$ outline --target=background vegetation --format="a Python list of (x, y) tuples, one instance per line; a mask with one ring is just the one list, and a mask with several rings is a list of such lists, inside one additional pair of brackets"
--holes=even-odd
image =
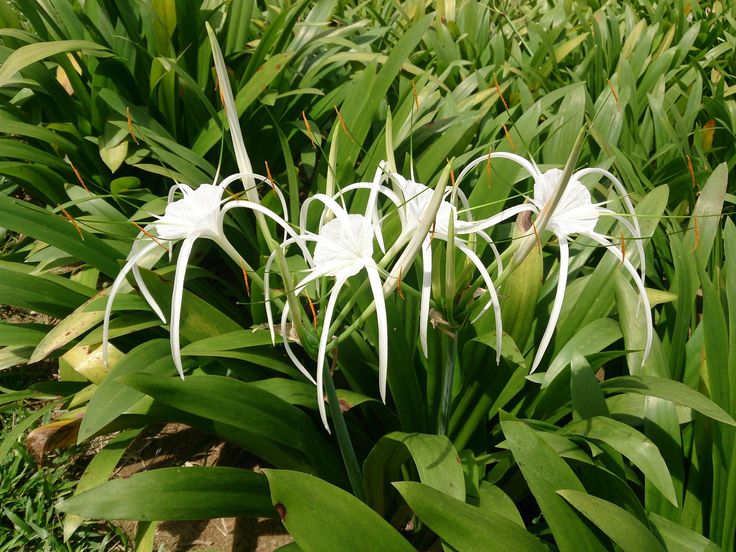
[[(0, 370), (58, 360), (58, 377), (38, 385), (2, 371), (2, 405), (28, 404), (30, 398), (49, 400), (2, 436), (3, 507), (0, 547), (29, 546), (51, 518), (23, 518), (7, 500), (24, 500), (5, 483), (26, 469), (18, 438), (50, 412), (62, 427), (76, 423), (81, 444), (100, 434), (116, 435), (82, 474), (76, 498), (63, 502), (65, 536), (70, 539), (83, 518), (157, 520), (243, 515), (280, 516), (297, 543), (290, 550), (425, 549), (440, 541), (447, 550), (608, 549), (733, 550), (736, 527), (736, 231), (733, 223), (736, 110), (736, 20), (733, 6), (718, 2), (539, 2), (526, 6), (481, 2), (284, 2), (165, 0), (138, 2), (0, 1), (0, 233), (0, 303), (33, 317), (0, 324)], [(433, 305), (458, 343), (448, 425), (440, 431), (445, 334), (433, 329), (428, 360), (417, 349), (417, 299), (396, 294), (387, 300), (391, 325), (388, 404), (377, 399), (375, 325), (369, 322), (341, 340), (333, 374), (362, 484), (349, 484), (344, 442), (322, 431), (313, 390), (264, 329), (263, 296), (244, 285), (242, 270), (215, 247), (199, 244), (190, 262), (181, 325), (187, 382), (183, 387), (175, 376), (166, 328), (132, 287), (117, 299), (112, 329), (114, 363), (109, 371), (100, 360), (101, 323), (109, 289), (142, 225), (164, 210), (168, 190), (176, 182), (198, 185), (238, 170), (216, 83), (206, 22), (213, 27), (225, 58), (245, 141), (255, 172), (272, 175), (294, 215), (306, 197), (338, 185), (371, 179), (379, 161), (392, 156), (399, 172), (433, 186), (450, 159), (456, 172), (471, 159), (491, 151), (509, 151), (533, 159), (544, 168), (563, 166), (581, 127), (590, 127), (578, 165), (610, 168), (631, 192), (642, 227), (656, 336), (650, 360), (641, 368), (642, 320), (635, 316), (637, 297), (612, 256), (578, 241), (562, 317), (540, 373), (526, 377), (552, 302), (558, 267), (556, 247), (546, 247), (524, 305), (510, 282), (504, 288), (505, 358), (496, 366), (491, 324), (467, 325), (453, 309), (461, 299), (447, 296)], [(227, 468), (165, 469), (106, 483), (121, 455), (142, 428), (163, 421), (185, 422), (243, 447), (276, 468), (261, 474)], [(531, 190), (511, 164), (495, 163), (464, 184), (476, 217), (490, 216)], [(226, 230), (250, 265), (262, 270), (269, 251), (252, 218), (242, 214)], [(169, 305), (174, 266), (165, 257), (142, 277), (166, 313)], [(371, 300), (355, 288), (357, 306), (342, 325), (347, 327)], [(512, 237), (511, 222), (493, 231), (499, 244)], [(417, 288), (422, 274), (406, 274), (406, 289)], [(275, 195), (264, 188), (262, 204), (276, 208)], [(141, 548), (153, 533), (141, 531)]]

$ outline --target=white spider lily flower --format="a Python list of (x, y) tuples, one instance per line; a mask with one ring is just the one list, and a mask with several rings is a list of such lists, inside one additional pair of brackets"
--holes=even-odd
[[(459, 197), (463, 206), (463, 210), (469, 217), (470, 209), (466, 195), (457, 187), (459, 179), (454, 188), (446, 191), (436, 216), (433, 231), (428, 233), (422, 244), (422, 284), (420, 302), (420, 343), (423, 353), (427, 357), (427, 342), (432, 272), (432, 258), (431, 239), (440, 239), (447, 242), (450, 238), (450, 223), (453, 225), (454, 240), (452, 245), (464, 253), (480, 273), (490, 297), (488, 302), (474, 319), (473, 323), (484, 314), (488, 308), (493, 307), (496, 327), (496, 344), (497, 362), (500, 361), (502, 341), (502, 319), (499, 299), (491, 276), (482, 261), (469, 244), (466, 237), (472, 234), (480, 236), (490, 247), (498, 262), (499, 273), (503, 268), (497, 248), (485, 230), (520, 212), (530, 208), (521, 206), (507, 210), (499, 215), (483, 221), (464, 220), (459, 218), (457, 208), (448, 198), (455, 196)], [(416, 231), (420, 221), (429, 207), (433, 191), (423, 184), (407, 179), (395, 172), (388, 175), (401, 191), (404, 198), (399, 214), (402, 220), (403, 234), (405, 240)]]
[[(385, 403), (386, 397), (388, 358), (388, 325), (383, 287), (378, 265), (374, 259), (374, 240), (381, 242), (377, 236), (380, 231), (370, 214), (374, 212), (376, 191), (371, 197), (365, 214), (350, 214), (332, 198), (324, 194), (317, 194), (305, 200), (301, 210), (301, 233), (283, 242), (282, 249), (296, 243), (300, 248), (308, 265), (307, 274), (293, 287), (297, 293), (313, 282), (326, 277), (335, 279), (329, 294), (323, 317), (318, 347), (316, 379), (319, 413), (325, 428), (330, 432), (324, 402), (324, 374), (328, 342), (331, 337), (330, 328), (340, 292), (349, 279), (362, 271), (366, 272), (373, 297), (378, 325), (378, 363), (380, 396)], [(305, 230), (308, 208), (314, 202), (321, 202), (324, 207), (323, 215), (328, 211), (335, 215), (330, 221), (320, 225), (316, 233)], [(298, 369), (314, 382), (308, 371), (293, 353), (288, 342), (288, 332), (289, 306), (287, 302), (284, 306), (281, 318), (281, 329), (287, 354)], [(268, 282), (269, 275), (275, 252), (268, 259), (264, 276), (264, 284)], [(267, 314), (272, 333), (274, 333), (270, 301), (266, 298)], [(306, 243), (314, 243), (313, 255), (304, 251)], [(366, 183), (358, 183), (350, 189), (361, 189)], [(267, 295), (269, 286), (264, 285)]]
[[(507, 159), (520, 165), (534, 180), (534, 195), (525, 207), (538, 215), (553, 207), (544, 229), (536, 227), (538, 235), (547, 229), (557, 237), (560, 250), (558, 283), (548, 322), (532, 363), (531, 373), (538, 368), (550, 342), (562, 308), (567, 281), (569, 262), (569, 250), (568, 243), (574, 235), (585, 236), (602, 245), (617, 258), (631, 276), (639, 292), (646, 318), (647, 335), (642, 364), (646, 362), (651, 347), (653, 332), (650, 303), (644, 287), (645, 271), (645, 260), (641, 232), (633, 205), (623, 184), (610, 172), (599, 168), (586, 168), (573, 173), (556, 206), (552, 207), (550, 202), (557, 192), (564, 171), (552, 169), (542, 173), (534, 163), (515, 154), (504, 152), (493, 152), (474, 160), (463, 170), (458, 181), (474, 167), (495, 158)], [(603, 176), (613, 184), (631, 218), (631, 222), (625, 218), (604, 207), (602, 203), (593, 203), (590, 192), (580, 179), (589, 175)], [(609, 237), (594, 231), (600, 215), (613, 217), (626, 228), (633, 238), (641, 270), (637, 272), (630, 260), (612, 242)]]
[[(172, 355), (178, 374), (184, 378), (180, 347), (180, 334), (181, 310), (185, 276), (190, 255), (195, 242), (202, 238), (212, 240), (239, 266), (255, 275), (247, 263), (227, 239), (224, 230), (224, 217), (229, 210), (236, 207), (245, 208), (264, 214), (282, 226), (287, 234), (293, 232), (284, 219), (261, 205), (250, 201), (222, 199), (228, 185), (245, 177), (269, 183), (268, 179), (260, 175), (236, 173), (216, 184), (202, 184), (195, 189), (181, 183), (172, 187), (164, 214), (156, 217), (156, 221), (146, 226), (136, 239), (124, 266), (111, 285), (103, 321), (103, 359), (107, 364), (107, 346), (109, 339), (109, 327), (113, 303), (129, 272), (133, 271), (136, 282), (142, 294), (155, 313), (166, 323), (166, 317), (146, 287), (137, 268), (159, 247), (171, 253), (174, 242), (182, 241), (177, 260), (173, 286), (169, 326)], [(282, 208), (286, 214), (286, 203), (278, 188), (272, 187), (279, 197)], [(178, 191), (183, 195), (180, 199), (173, 199)], [(255, 282), (262, 285), (261, 281), (254, 277)]]

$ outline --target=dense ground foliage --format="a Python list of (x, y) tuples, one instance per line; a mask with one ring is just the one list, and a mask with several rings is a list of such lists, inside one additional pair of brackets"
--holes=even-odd
[[(59, 504), (67, 539), (87, 519), (140, 519), (139, 549), (150, 548), (154, 521), (232, 516), (279, 516), (296, 542), (288, 550), (411, 550), (442, 546), (449, 550), (733, 550), (736, 527), (736, 230), (733, 222), (736, 109), (736, 13), (728, 4), (673, 0), (656, 3), (539, 2), (521, 7), (484, 2), (281, 2), (169, 0), (138, 2), (8, 0), (0, 2), (0, 304), (46, 317), (0, 324), (0, 370), (58, 360), (58, 379), (38, 385), (3, 377), (0, 404), (43, 403), (0, 441), (3, 480), (23, 451), (15, 443), (41, 417), (53, 411), (58, 428), (78, 430), (78, 442), (114, 435), (81, 476), (76, 495)], [(126, 448), (145, 427), (164, 421), (183, 422), (248, 450), (274, 468), (258, 473), (232, 468), (168, 468), (108, 481)], [(570, 208), (573, 191), (587, 218)], [(213, 212), (205, 212), (209, 192), (215, 193)]]

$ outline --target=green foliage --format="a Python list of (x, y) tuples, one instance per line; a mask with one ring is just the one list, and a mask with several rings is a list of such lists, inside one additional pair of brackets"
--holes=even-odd
[[(736, 529), (736, 384), (736, 228), (733, 223), (736, 108), (736, 13), (726, 4), (543, 2), (500, 7), (488, 2), (312, 2), (123, 2), (0, 0), (0, 226), (0, 302), (56, 319), (0, 325), (0, 371), (18, 364), (59, 360), (62, 381), (41, 392), (83, 419), (79, 439), (121, 431), (82, 474), (75, 496), (64, 503), (66, 538), (84, 536), (81, 518), (175, 519), (239, 514), (264, 515), (274, 503), (301, 550), (430, 548), (491, 549), (733, 549)], [(124, 281), (112, 309), (110, 366), (101, 361), (102, 322), (109, 290), (141, 228), (163, 212), (171, 185), (212, 183), (241, 169), (242, 153), (228, 131), (238, 117), (253, 170), (273, 182), (245, 192), (284, 216), (276, 190), (282, 190), (295, 232), (317, 228), (317, 208), (296, 219), (307, 197), (336, 194), (349, 183), (371, 180), (381, 160), (392, 170), (432, 187), (452, 186), (461, 167), (487, 152), (515, 152), (544, 168), (563, 167), (583, 125), (589, 129), (576, 166), (609, 168), (623, 183), (636, 208), (642, 240), (620, 221), (602, 217), (598, 225), (622, 257), (645, 270), (655, 332), (650, 356), (643, 364), (646, 329), (640, 298), (620, 260), (584, 237), (574, 241), (559, 323), (537, 373), (529, 375), (553, 302), (562, 264), (555, 241), (512, 218), (488, 230), (507, 270), (514, 250), (535, 242), (530, 255), (499, 285), (504, 325), (499, 362), (494, 317), (478, 315), (483, 284), (454, 241), (433, 240), (432, 298), (426, 358), (422, 351), (418, 316), (423, 267), (417, 262), (398, 274), (402, 286), (386, 297), (389, 348), (388, 401), (380, 401), (377, 383), (379, 328), (371, 316), (375, 305), (368, 284), (351, 279), (337, 301), (326, 388), (334, 437), (323, 432), (313, 387), (285, 355), (284, 340), (312, 372), (332, 284), (312, 283), (297, 296), (290, 289), (305, 275), (306, 261), (292, 249), (272, 266), (270, 292), (275, 312), (289, 303), (294, 324), (273, 337), (265, 330), (263, 275), (280, 229), (242, 210), (232, 210), (222, 231), (242, 256), (242, 264), (204, 238), (195, 245), (187, 270), (180, 331), (186, 380), (176, 381), (167, 329), (177, 269), (162, 247), (141, 263), (141, 278)], [(264, 476), (227, 471), (160, 470), (107, 482), (123, 452), (140, 429), (161, 421), (185, 422), (250, 451), (275, 467)], [(533, 192), (530, 182), (509, 159), (494, 158), (468, 174), (460, 185), (475, 220), (495, 215)], [(40, 530), (58, 522), (39, 499), (22, 506)], [(499, 261), (481, 239), (467, 244), (499, 280)], [(614, 212), (624, 212), (624, 199), (591, 180), (589, 187)], [(223, 50), (228, 82), (218, 82), (207, 26)], [(28, 414), (0, 448), (18, 452), (15, 440), (43, 414)], [(352, 213), (366, 209), (369, 194), (361, 190), (341, 196)], [(394, 210), (380, 220), (388, 246), (400, 231)], [(144, 295), (141, 281), (168, 319), (162, 324)], [(226, 85), (233, 89), (234, 112), (222, 110)], [(159, 501), (146, 501), (147, 486), (161, 485)], [(27, 518), (22, 535), (40, 535)], [(127, 498), (110, 504), (110, 488)], [(10, 405), (27, 395), (0, 395)]]

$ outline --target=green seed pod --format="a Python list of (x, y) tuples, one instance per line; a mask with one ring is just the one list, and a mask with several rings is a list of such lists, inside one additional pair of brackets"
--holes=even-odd
[[(543, 267), (541, 251), (538, 246), (534, 246), (525, 258), (504, 281), (500, 288), (504, 332), (510, 335), (520, 349), (524, 350), (533, 325), (535, 308), (542, 283)], [(536, 240), (529, 211), (518, 215), (513, 234), (514, 239)]]

